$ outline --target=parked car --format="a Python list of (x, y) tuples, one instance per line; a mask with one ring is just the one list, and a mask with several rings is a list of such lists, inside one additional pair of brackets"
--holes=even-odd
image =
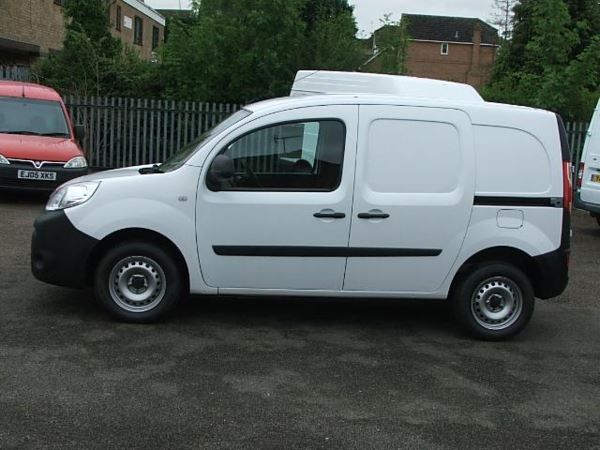
[[(485, 103), (471, 87), (445, 82), (363, 74), (312, 72), (299, 74), (293, 91), (305, 94), (248, 105), (161, 165), (126, 168), (91, 175), (62, 186), (52, 195), (43, 214), (36, 220), (32, 246), (32, 270), (37, 279), (61, 286), (78, 287), (93, 286), (97, 299), (119, 320), (147, 323), (164, 317), (186, 294), (416, 298), (425, 300), (449, 298), (462, 324), (476, 337), (495, 340), (512, 337), (530, 321), (536, 297), (544, 299), (560, 295), (568, 283), (571, 195), (569, 151), (562, 122), (556, 114), (527, 108)], [(341, 91), (361, 93), (328, 95), (331, 82)], [(422, 96), (409, 96), (416, 85)]]
[(0, 188), (34, 189), (52, 191), (62, 183), (87, 174), (87, 161), (78, 143), (83, 135), (83, 127), (74, 127), (61, 98), (57, 92), (50, 88), (35, 84), (9, 81), (0, 81)]
[(581, 160), (578, 171), (577, 184), (577, 189), (575, 201), (575, 206), (579, 209), (587, 211), (595, 218), (600, 226), (600, 99), (594, 112), (584, 147)]

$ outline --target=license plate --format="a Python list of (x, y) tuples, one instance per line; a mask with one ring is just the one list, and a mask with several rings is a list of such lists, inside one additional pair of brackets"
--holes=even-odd
[(45, 181), (56, 181), (56, 173), (54, 172), (39, 171), (27, 170), (19, 170), (17, 177), (20, 179), (36, 180)]
[(591, 177), (591, 181), (593, 182), (600, 183), (600, 175), (598, 174), (593, 174)]

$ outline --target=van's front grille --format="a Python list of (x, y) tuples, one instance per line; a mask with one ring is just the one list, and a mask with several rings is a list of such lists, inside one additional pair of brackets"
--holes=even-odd
[(11, 164), (30, 165), (32, 168), (37, 169), (45, 168), (48, 169), (56, 168), (60, 168), (64, 167), (65, 163), (66, 162), (44, 161), (30, 160), (22, 159), (8, 158), (8, 160)]

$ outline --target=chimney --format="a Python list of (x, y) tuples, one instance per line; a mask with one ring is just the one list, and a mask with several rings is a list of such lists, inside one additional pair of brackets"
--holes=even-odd
[(471, 67), (474, 68), (478, 67), (480, 64), (480, 56), (482, 36), (482, 29), (481, 25), (478, 21), (474, 27), (472, 43), (473, 43), (472, 56), (472, 60)]

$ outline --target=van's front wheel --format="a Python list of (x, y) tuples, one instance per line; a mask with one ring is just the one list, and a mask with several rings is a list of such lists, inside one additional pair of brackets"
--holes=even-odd
[(530, 320), (534, 309), (535, 299), (533, 288), (527, 276), (519, 269), (511, 265), (499, 262), (481, 264), (460, 281), (453, 293), (452, 302), (457, 318), (468, 332), (479, 339), (490, 340), (502, 340), (510, 338), (522, 331)]
[(131, 242), (121, 244), (107, 252), (101, 260), (95, 273), (94, 286), (96, 298), (109, 313), (117, 319), (129, 322), (145, 323), (157, 321), (165, 317), (174, 307), (184, 294), (181, 273), (171, 255), (160, 247), (142, 242)]

